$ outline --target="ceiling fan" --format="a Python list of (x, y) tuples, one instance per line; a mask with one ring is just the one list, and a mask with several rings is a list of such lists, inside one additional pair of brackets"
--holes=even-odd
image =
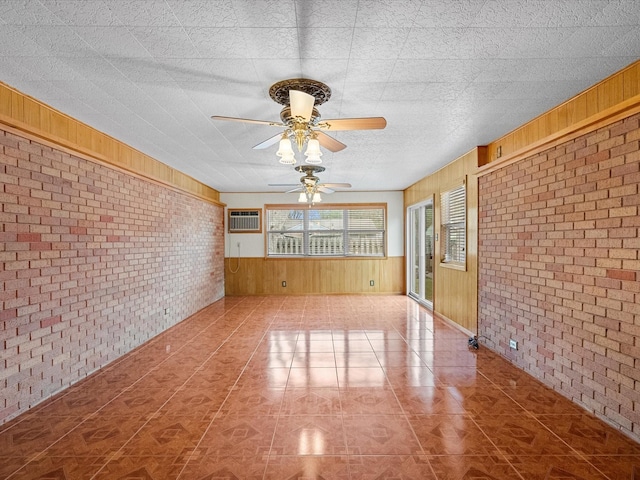
[(324, 193), (328, 194), (333, 193), (335, 188), (350, 188), (352, 184), (346, 183), (320, 183), (320, 179), (315, 174), (325, 171), (324, 167), (316, 165), (298, 165), (295, 170), (304, 174), (300, 179), (300, 187), (293, 184), (269, 184), (269, 186), (284, 187), (296, 187), (284, 193), (301, 192), (298, 201), (300, 202), (315, 203), (322, 202), (320, 193)]
[(284, 106), (280, 114), (281, 122), (268, 121), (212, 115), (213, 120), (233, 121), (285, 128), (284, 132), (277, 134), (254, 146), (253, 149), (264, 149), (280, 141), (280, 147), (277, 154), (280, 158), (280, 163), (287, 164), (296, 164), (295, 155), (291, 146), (291, 140), (295, 141), (300, 152), (307, 143), (306, 162), (312, 164), (321, 163), (321, 157), (320, 145), (332, 152), (343, 150), (346, 145), (323, 132), (325, 131), (365, 130), (374, 129), (383, 129), (386, 125), (385, 117), (369, 117), (322, 120), (320, 114), (315, 107), (329, 100), (332, 92), (327, 85), (319, 81), (303, 78), (295, 78), (281, 81), (272, 85), (269, 90), (270, 97), (276, 102)]

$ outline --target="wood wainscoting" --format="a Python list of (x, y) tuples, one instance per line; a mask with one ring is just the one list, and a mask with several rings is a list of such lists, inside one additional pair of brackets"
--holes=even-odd
[[(250, 257), (246, 258), (225, 258), (225, 295), (262, 295), (285, 294), (289, 295), (310, 294), (404, 294), (405, 288), (404, 257), (368, 258), (352, 258), (348, 259), (338, 258), (280, 258), (276, 259)], [(285, 281), (287, 286), (282, 286)]]

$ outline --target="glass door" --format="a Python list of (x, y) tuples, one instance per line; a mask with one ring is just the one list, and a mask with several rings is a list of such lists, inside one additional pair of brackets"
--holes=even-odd
[(433, 305), (434, 262), (434, 249), (433, 198), (419, 204), (409, 207), (407, 214), (407, 221), (408, 265), (407, 272), (409, 272), (408, 285), (408, 294), (431, 309)]

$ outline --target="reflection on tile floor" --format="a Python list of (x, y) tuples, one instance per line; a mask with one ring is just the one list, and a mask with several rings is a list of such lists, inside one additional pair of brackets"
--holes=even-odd
[(228, 297), (207, 308), (113, 364), (0, 428), (0, 478), (21, 479), (401, 479), (639, 480), (640, 446), (547, 388), (486, 349), (468, 350), (466, 335), (432, 317), (430, 313), (405, 296), (298, 296), (290, 297)]

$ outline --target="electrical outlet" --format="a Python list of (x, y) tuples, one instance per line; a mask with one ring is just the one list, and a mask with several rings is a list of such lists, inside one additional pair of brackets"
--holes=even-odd
[(374, 286), (375, 284), (374, 280), (370, 280), (370, 286)]
[(169, 308), (165, 308), (164, 311), (164, 315), (168, 315), (170, 310)]
[(287, 286), (287, 282), (286, 281), (282, 281), (281, 283), (282, 287), (286, 287)]
[(510, 349), (518, 350), (518, 343), (516, 340), (512, 339), (509, 340), (509, 345)]

